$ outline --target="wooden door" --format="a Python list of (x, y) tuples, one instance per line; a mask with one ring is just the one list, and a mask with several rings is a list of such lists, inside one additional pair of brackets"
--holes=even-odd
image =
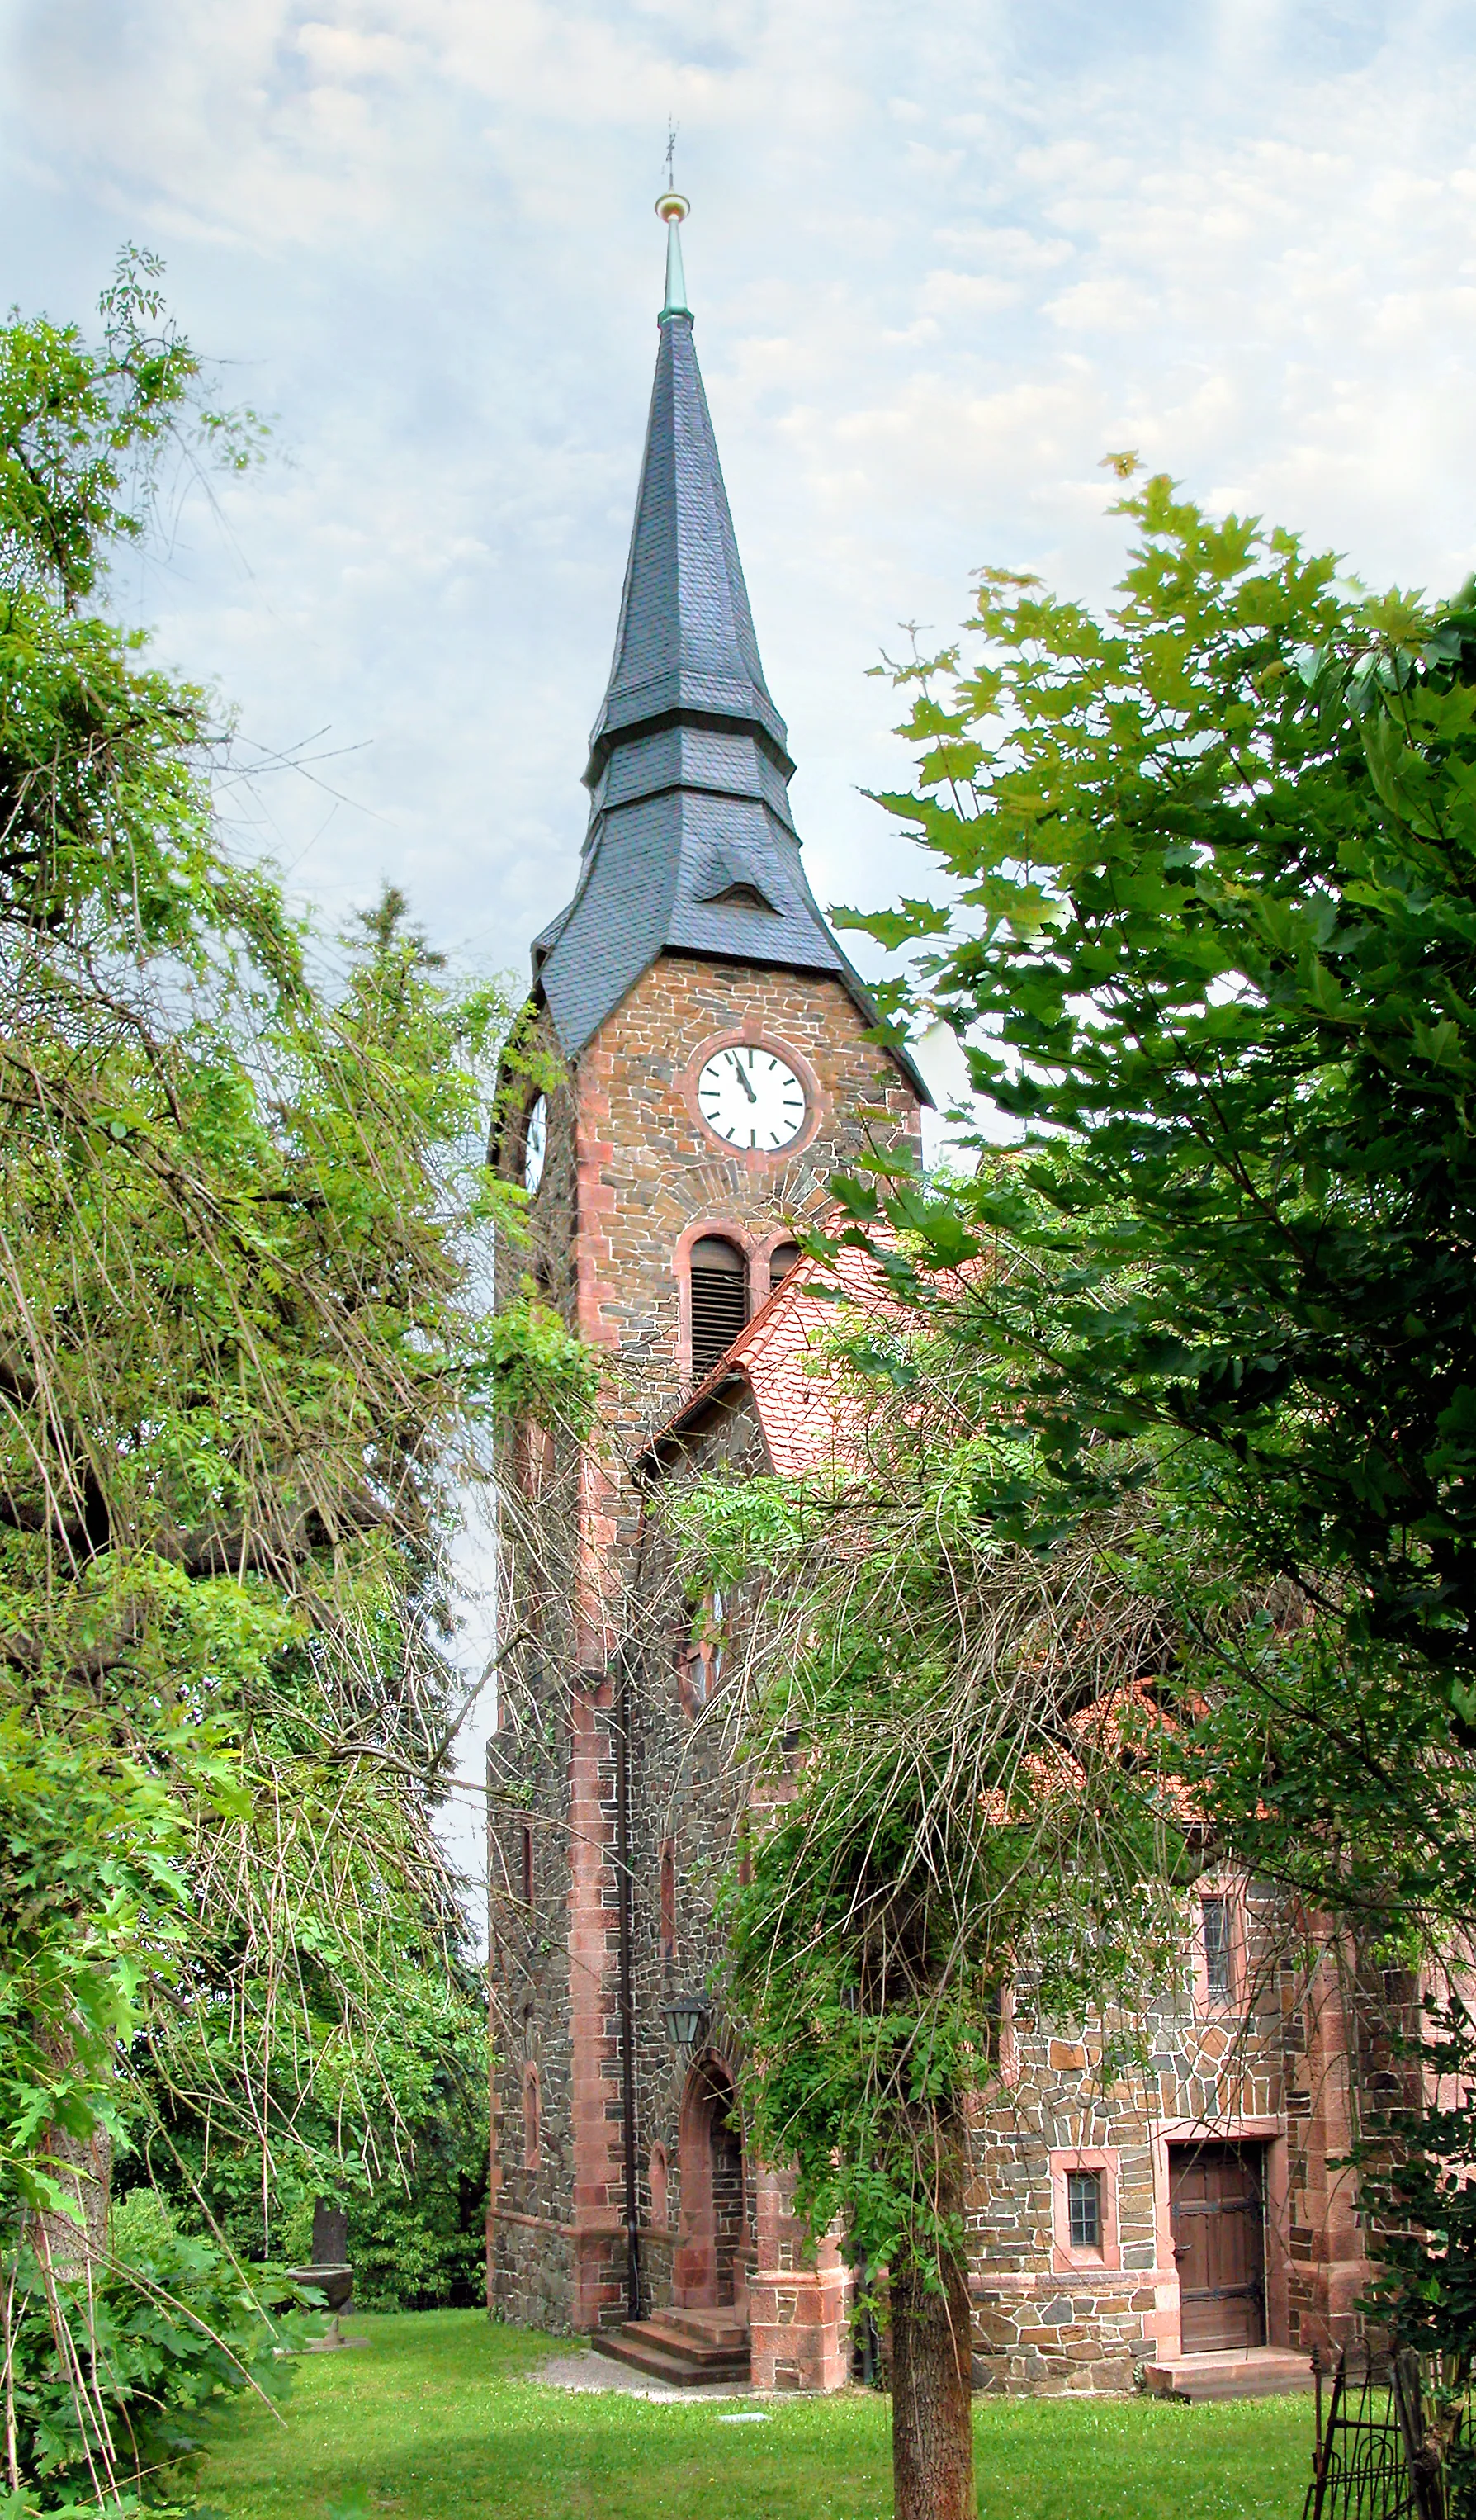
[(1265, 2343), (1263, 2151), (1260, 2147), (1208, 2142), (1198, 2146), (1170, 2146), (1170, 2198), (1172, 2237), (1181, 2289), (1183, 2353), (1236, 2351)]

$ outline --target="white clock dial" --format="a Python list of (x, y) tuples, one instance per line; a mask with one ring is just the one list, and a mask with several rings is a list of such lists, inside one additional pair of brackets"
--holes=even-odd
[(785, 1061), (768, 1050), (738, 1044), (719, 1051), (704, 1063), (697, 1080), (698, 1104), (705, 1122), (720, 1136), (737, 1148), (770, 1152), (787, 1146), (799, 1133), (806, 1118), (806, 1098), (799, 1079)]
[(543, 1174), (547, 1146), (547, 1105), (545, 1097), (539, 1096), (528, 1114), (524, 1139), (523, 1178), (525, 1190), (530, 1196), (537, 1192)]

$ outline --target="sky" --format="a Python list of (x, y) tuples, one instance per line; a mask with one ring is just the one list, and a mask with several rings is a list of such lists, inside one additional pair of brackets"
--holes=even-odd
[(114, 599), (171, 665), (217, 686), (260, 773), (226, 800), (239, 845), (273, 857), (333, 932), (392, 878), (460, 970), (525, 974), (529, 937), (571, 891), (588, 802), (579, 778), (608, 666), (656, 343), (664, 238), (654, 215), (669, 118), (691, 212), (683, 240), (697, 340), (771, 690), (790, 728), (796, 816), (818, 898), (882, 901), (918, 884), (910, 843), (864, 793), (906, 779), (896, 695), (869, 670), (908, 638), (951, 639), (981, 564), (1020, 566), (1088, 601), (1105, 598), (1125, 553), (1102, 455), (1133, 446), (1213, 508), (1250, 509), (1338, 550), (1366, 582), (1452, 590), (1476, 563), (1476, 11), (1456, 0), (0, 0), (0, 218), (8, 300), (86, 323), (123, 240), (163, 254), (172, 303), (224, 396), (271, 416), (270, 458), (248, 476), (182, 484), (157, 540), (119, 572)]

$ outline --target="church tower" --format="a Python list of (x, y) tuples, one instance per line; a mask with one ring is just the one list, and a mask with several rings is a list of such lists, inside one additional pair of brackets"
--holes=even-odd
[[(588, 827), (574, 897), (534, 942), (530, 1025), (548, 1075), (511, 1099), (494, 1160), (528, 1188), (532, 1252), (509, 1254), (501, 1301), (530, 1268), (547, 1297), (612, 1367), (600, 1443), (573, 1454), (530, 1431), (511, 1470), (528, 1529), (567, 1534), (558, 1579), (504, 1541), (505, 1720), (491, 1746), (489, 1815), (495, 2083), (488, 2298), (512, 2317), (583, 2331), (612, 2325), (661, 2290), (667, 2201), (657, 2104), (660, 1985), (638, 1955), (662, 1951), (679, 1863), (700, 1869), (642, 1804), (644, 1773), (632, 1707), (631, 1602), (641, 1583), (641, 1440), (701, 1381), (783, 1280), (803, 1224), (827, 1210), (829, 1177), (873, 1142), (915, 1140), (927, 1089), (906, 1054), (876, 1046), (877, 1012), (809, 890), (789, 802), (787, 732), (765, 680), (687, 304), (679, 230), (688, 203), (669, 192), (656, 206), (667, 225), (667, 278), (651, 403), (609, 681), (590, 738)], [(643, 1723), (683, 1723), (675, 1666), (652, 1670), (642, 1677)]]

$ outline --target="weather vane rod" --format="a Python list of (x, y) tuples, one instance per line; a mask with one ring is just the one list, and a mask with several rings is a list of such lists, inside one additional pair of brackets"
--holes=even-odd
[(674, 187), (674, 155), (678, 126), (669, 116), (666, 152), (666, 188), (655, 203), (656, 213), (667, 226), (666, 290), (660, 322), (677, 313), (692, 319), (688, 303), (679, 229), (690, 210), (690, 202)]

